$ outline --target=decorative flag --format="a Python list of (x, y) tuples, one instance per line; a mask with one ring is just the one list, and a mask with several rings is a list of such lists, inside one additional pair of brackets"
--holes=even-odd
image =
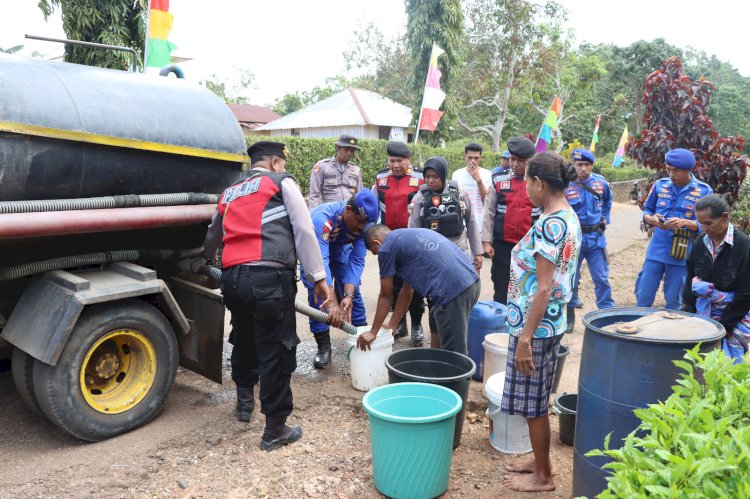
[(621, 165), (623, 161), (624, 147), (627, 141), (628, 137), (628, 130), (626, 125), (618, 145), (613, 162), (612, 167), (617, 167)]
[(167, 39), (173, 23), (173, 17), (169, 12), (169, 0), (150, 0), (149, 5), (148, 40), (146, 66), (160, 68), (170, 63), (171, 51), (177, 47)]
[(433, 43), (431, 56), (426, 81), (422, 104), (418, 129), (431, 131), (435, 130), (439, 121), (443, 114), (439, 109), (447, 95), (440, 89), (440, 79), (442, 74), (438, 67), (438, 57), (446, 52), (442, 49)]
[(596, 142), (597, 144), (599, 140), (598, 133), (600, 125), (601, 114), (597, 115), (597, 119), (594, 132), (593, 133), (591, 144), (589, 148), (591, 152), (595, 152)]
[(558, 119), (562, 110), (562, 102), (556, 95), (541, 128), (536, 144), (536, 151), (541, 152), (547, 150), (548, 146), (552, 140), (552, 131), (558, 129)]

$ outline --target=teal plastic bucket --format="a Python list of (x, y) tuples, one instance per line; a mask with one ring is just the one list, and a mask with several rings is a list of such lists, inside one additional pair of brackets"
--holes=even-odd
[(450, 475), (455, 419), (463, 404), (460, 396), (454, 391), (439, 385), (407, 382), (382, 386), (367, 393), (363, 399), (363, 405), (369, 416), (375, 488), (383, 495), (394, 498), (430, 498), (438, 496), (447, 490)]

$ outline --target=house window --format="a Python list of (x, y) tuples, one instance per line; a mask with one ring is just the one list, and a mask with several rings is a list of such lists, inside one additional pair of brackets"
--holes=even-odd
[(391, 130), (391, 128), (386, 126), (379, 126), (379, 136), (378, 138), (382, 140), (388, 140), (390, 136)]
[(292, 129), (291, 132), (291, 136), (294, 137), (299, 137), (300, 135), (300, 133), (298, 129)]

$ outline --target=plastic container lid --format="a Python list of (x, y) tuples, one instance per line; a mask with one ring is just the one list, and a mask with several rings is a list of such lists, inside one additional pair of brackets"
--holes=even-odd
[(610, 308), (589, 312), (583, 317), (583, 322), (588, 331), (625, 340), (651, 343), (672, 344), (686, 344), (690, 345), (703, 341), (717, 341), (725, 335), (725, 331), (722, 325), (711, 319), (686, 312), (660, 309), (647, 307), (629, 307), (625, 308)]
[(485, 394), (490, 402), (498, 406), (501, 406), (504, 389), (505, 377), (505, 372), (501, 371), (491, 376), (488, 380), (484, 388)]

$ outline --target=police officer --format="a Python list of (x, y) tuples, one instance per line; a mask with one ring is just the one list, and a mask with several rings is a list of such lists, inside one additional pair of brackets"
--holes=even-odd
[(612, 192), (605, 178), (591, 171), (596, 157), (588, 150), (580, 148), (572, 150), (572, 159), (578, 175), (577, 180), (571, 182), (565, 192), (568, 202), (578, 216), (582, 233), (582, 243), (578, 259), (578, 268), (572, 296), (567, 308), (567, 332), (572, 332), (575, 320), (575, 309), (579, 303), (578, 293), (581, 265), (584, 259), (587, 261), (590, 274), (594, 283), (597, 307), (601, 309), (615, 307), (608, 276), (609, 270), (604, 232), (609, 223), (612, 204)]
[(686, 272), (686, 258), (689, 253), (693, 238), (700, 230), (700, 225), (696, 218), (695, 209), (696, 202), (702, 197), (712, 193), (711, 187), (695, 178), (691, 172), (696, 163), (694, 155), (687, 149), (673, 149), (666, 153), (666, 170), (669, 176), (658, 180), (654, 183), (644, 204), (643, 221), (655, 227), (654, 232), (648, 247), (645, 261), (637, 279), (635, 292), (638, 307), (651, 307), (663, 275), (664, 277), (664, 294), (666, 302), (666, 308), (676, 310), (680, 308), (681, 292)]
[(541, 213), (542, 208), (534, 207), (527, 193), (524, 177), (528, 160), (535, 154), (535, 144), (525, 137), (510, 138), (507, 144), (510, 157), (510, 171), (494, 171), (492, 179), (494, 184), (485, 201), (485, 209), (482, 232), (483, 252), (492, 259), (491, 275), (494, 287), (493, 301), (503, 304), (507, 303), (511, 254), (513, 247), (528, 231)]
[(357, 138), (343, 133), (335, 144), (336, 153), (333, 157), (317, 161), (312, 170), (310, 180), (309, 206), (311, 210), (323, 203), (345, 201), (352, 195), (363, 189), (360, 167), (351, 161), (359, 148)]
[[(436, 156), (428, 159), (424, 164), (423, 171), (425, 182), (413, 199), (409, 207), (410, 215), (409, 228), (423, 228), (435, 231), (446, 237), (467, 254), (470, 244), (473, 264), (477, 272), (481, 271), (483, 250), (481, 243), (480, 231), (471, 199), (467, 193), (463, 191), (455, 180), (447, 182), (448, 162), (444, 157)], [(437, 325), (433, 313), (432, 301), (428, 299), (431, 348), (440, 348)]]
[(491, 170), (492, 174), (499, 172), (508, 172), (510, 169), (510, 154), (508, 150), (507, 150), (502, 153), (501, 158), (501, 164)]
[(295, 269), (298, 258), (308, 272), (306, 278), (314, 283), (314, 292), (321, 306), (327, 306), (329, 292), (326, 282), (326, 274), (308, 210), (293, 177), (285, 172), (285, 163), (288, 150), (283, 143), (260, 141), (248, 148), (252, 169), (248, 178), (224, 190), (204, 242), (206, 258), (215, 259), (219, 244), (223, 240), (221, 285), (225, 304), (231, 313), (233, 329), (229, 339), (234, 345), (231, 356), (232, 377), (237, 387), (237, 420), (248, 421), (254, 408), (254, 386), (260, 382), (261, 412), (267, 417), (260, 447), (269, 451), (298, 440), (302, 433), (300, 426), (286, 426), (286, 420), (293, 408), (290, 378), (296, 367), (296, 346), (300, 341), (296, 333), (295, 298), (296, 294)]
[[(369, 223), (377, 220), (379, 213), (377, 197), (371, 190), (364, 190), (352, 196), (346, 201), (323, 204), (312, 210), (313, 224), (326, 271), (326, 282), (330, 291), (329, 314), (358, 326), (367, 325), (365, 308), (359, 288), (365, 260), (364, 227)], [(319, 348), (313, 362), (314, 368), (323, 369), (328, 367), (331, 357), (331, 343), (329, 325), (310, 319), (310, 327)], [(305, 278), (304, 265), (301, 265), (302, 282), (308, 289), (309, 303), (314, 306), (313, 283)], [(334, 290), (334, 279), (338, 289)], [(336, 296), (341, 296), (340, 302)]]
[[(378, 172), (373, 190), (378, 196), (380, 206), (382, 223), (393, 230), (408, 227), (408, 221), (409, 217), (408, 206), (424, 181), (422, 171), (412, 166), (410, 161), (413, 154), (408, 146), (402, 142), (390, 141), (386, 147), (389, 167)], [(424, 313), (424, 301), (421, 295), (414, 293), (409, 308), (412, 326), (411, 341), (412, 346), (421, 346), (423, 342), (423, 332), (421, 324), (421, 320)], [(404, 315), (396, 330), (395, 338), (400, 338), (407, 335), (406, 319)], [(394, 280), (394, 296), (393, 303), (396, 303), (402, 281), (396, 276)]]

